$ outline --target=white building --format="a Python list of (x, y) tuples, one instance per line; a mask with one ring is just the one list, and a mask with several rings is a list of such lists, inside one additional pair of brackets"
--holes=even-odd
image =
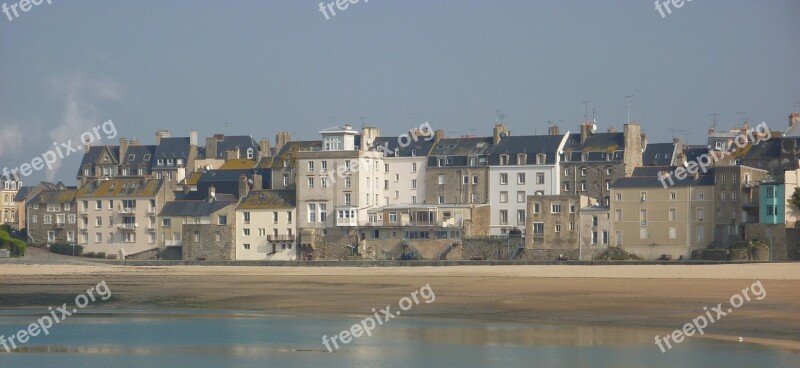
[(504, 234), (515, 227), (524, 232), (527, 218), (527, 195), (558, 195), (560, 179), (560, 153), (566, 142), (569, 132), (564, 135), (521, 136), (504, 136), (491, 149), (489, 159), (489, 202), (491, 206), (490, 223), (490, 234), (495, 235)]
[(384, 178), (381, 184), (385, 192), (384, 197), (379, 201), (381, 205), (387, 206), (420, 204), (425, 201), (425, 177), (428, 157), (427, 156), (434, 143), (432, 137), (427, 142), (420, 136), (417, 141), (409, 140), (407, 145), (403, 146), (397, 137), (379, 137), (372, 144), (376, 147), (381, 147), (384, 152), (383, 164)]
[(235, 260), (271, 260), (292, 261), (297, 259), (298, 249), (296, 243), (296, 232), (297, 220), (295, 202), (295, 192), (291, 190), (254, 190), (242, 199), (236, 211), (236, 243)]

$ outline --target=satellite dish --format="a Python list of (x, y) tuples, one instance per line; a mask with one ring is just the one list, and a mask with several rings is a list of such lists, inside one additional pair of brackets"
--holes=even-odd
[(140, 224), (136, 223), (134, 224), (135, 228), (138, 228), (140, 226), (138, 225)]
[(593, 123), (591, 127), (591, 132), (594, 133), (597, 131), (597, 125)]

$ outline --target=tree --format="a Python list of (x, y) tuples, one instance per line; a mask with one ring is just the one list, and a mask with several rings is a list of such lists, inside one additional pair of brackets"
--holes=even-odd
[(800, 187), (796, 187), (792, 195), (788, 201), (789, 203), (790, 204), (796, 207), (800, 208)]

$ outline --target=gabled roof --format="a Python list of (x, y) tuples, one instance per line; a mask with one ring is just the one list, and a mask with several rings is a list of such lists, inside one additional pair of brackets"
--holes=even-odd
[(536, 163), (536, 154), (546, 154), (546, 159), (545, 164), (554, 164), (558, 149), (564, 135), (537, 135), (535, 136), (511, 136), (503, 137), (498, 144), (492, 146), (489, 152), (489, 165), (499, 165), (500, 161), (500, 155), (509, 155), (509, 165), (517, 165), (517, 154), (528, 154), (526, 161), (528, 165), (532, 165)]
[(617, 132), (609, 133), (605, 133), (595, 133), (588, 136), (585, 142), (581, 143), (581, 135), (577, 133), (570, 134), (564, 149), (566, 151), (597, 152), (608, 152), (616, 150), (623, 150), (625, 146), (624, 132)]
[(683, 152), (687, 162), (692, 161), (698, 161), (699, 158), (704, 155), (708, 155), (710, 149), (705, 145), (688, 145), (683, 147)]
[(493, 138), (489, 137), (465, 137), (463, 138), (442, 138), (432, 149), (430, 155), (433, 156), (471, 156), (475, 155), (488, 154), (493, 142)]
[(67, 189), (63, 190), (45, 190), (41, 191), (31, 198), (29, 202), (36, 203), (59, 203), (59, 204), (75, 202), (76, 198), (77, 190), (75, 189)]
[(165, 181), (158, 179), (131, 179), (115, 178), (108, 180), (89, 181), (78, 190), (78, 197), (142, 197), (146, 198), (153, 197), (159, 193)]
[(788, 129), (786, 131), (784, 134), (784, 137), (789, 138), (796, 138), (800, 137), (800, 124), (795, 124), (797, 125), (792, 126)]
[(168, 137), (166, 138), (161, 138), (159, 145), (156, 147), (154, 157), (156, 159), (188, 159), (190, 154), (191, 144), (190, 138), (186, 137)]
[(296, 207), (296, 198), (294, 190), (261, 190), (257, 191), (252, 191), (244, 198), (242, 200), (237, 209), (291, 209)]
[(162, 217), (197, 217), (208, 216), (226, 207), (231, 206), (236, 204), (236, 201), (204, 200), (179, 200), (166, 203), (159, 214)]
[(14, 198), (14, 202), (16, 202), (21, 203), (26, 201), (26, 197), (29, 193), (33, 191), (34, 187), (32, 186), (24, 186), (19, 188)]
[[(385, 156), (389, 157), (412, 157), (416, 156), (423, 157), (428, 155), (434, 144), (434, 139), (430, 138), (428, 141), (424, 140), (428, 137), (418, 137), (416, 142), (412, 139), (409, 141), (403, 140), (403, 143), (407, 143), (406, 147), (401, 145), (398, 137), (377, 137), (373, 142), (373, 150), (385, 151)], [(395, 156), (395, 150), (397, 150), (397, 155)]]
[[(132, 145), (127, 148), (126, 157), (121, 158), (122, 163), (132, 168), (143, 167), (149, 168), (156, 152), (156, 146), (150, 145)], [(133, 158), (133, 160), (129, 159)]]
[(675, 147), (675, 143), (649, 143), (642, 156), (643, 166), (662, 166), (671, 165), (673, 162)]
[(222, 140), (217, 143), (217, 159), (224, 159), (225, 157), (226, 151), (238, 149), (239, 157), (247, 157), (247, 148), (253, 148), (254, 158), (259, 153), (260, 146), (252, 136), (224, 136)]

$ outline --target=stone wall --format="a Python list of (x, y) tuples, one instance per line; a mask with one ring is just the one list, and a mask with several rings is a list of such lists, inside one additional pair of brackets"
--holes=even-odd
[(788, 260), (787, 241), (787, 232), (795, 229), (786, 229), (783, 224), (766, 224), (752, 223), (750, 224), (746, 224), (745, 233), (748, 241), (756, 239), (761, 240), (769, 244), (771, 243), (773, 248), (772, 253), (773, 261), (784, 261)]
[(345, 233), (333, 234), (329, 231), (328, 235), (316, 235), (313, 241), (314, 252), (313, 259), (316, 260), (338, 260), (359, 258), (359, 255), (353, 253), (353, 248), (351, 248), (357, 244), (357, 236)]
[(508, 260), (518, 247), (524, 244), (524, 238), (519, 237), (515, 238), (509, 238), (505, 236), (476, 236), (463, 238), (462, 259), (467, 260)]
[[(182, 231), (182, 247), (184, 260), (232, 260), (234, 257), (234, 248), (235, 244), (230, 225), (196, 224), (184, 224)], [(196, 240), (195, 233), (199, 233), (199, 240)], [(215, 240), (218, 234), (220, 237), (220, 241)]]
[(800, 261), (800, 228), (791, 228), (786, 230), (787, 260), (794, 261)]

